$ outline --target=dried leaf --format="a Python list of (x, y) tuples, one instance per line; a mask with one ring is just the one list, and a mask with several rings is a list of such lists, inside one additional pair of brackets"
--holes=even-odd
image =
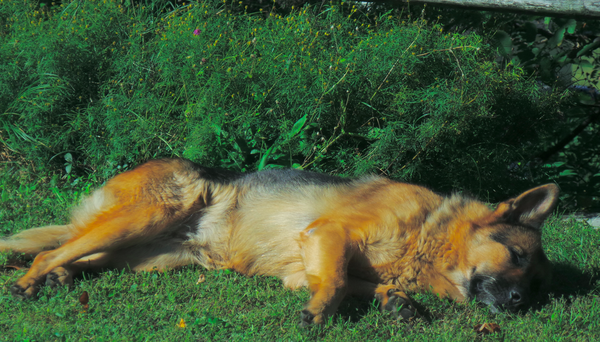
[(79, 300), (79, 302), (83, 305), (85, 306), (86, 305), (89, 303), (89, 295), (86, 290), (80, 295)]
[(478, 324), (474, 327), (474, 331), (479, 335), (486, 335), (495, 333), (499, 333), (501, 330), (499, 325), (495, 323), (485, 323), (483, 324)]
[(80, 312), (85, 313), (88, 311), (89, 307), (89, 295), (86, 290), (80, 295), (79, 300), (79, 301), (83, 306), (83, 310)]
[(179, 324), (178, 322), (178, 327), (183, 328), (187, 327), (186, 326), (186, 324), (183, 318), (181, 318)]
[(206, 281), (206, 278), (204, 274), (200, 274), (200, 275), (196, 284), (198, 284), (202, 283)]

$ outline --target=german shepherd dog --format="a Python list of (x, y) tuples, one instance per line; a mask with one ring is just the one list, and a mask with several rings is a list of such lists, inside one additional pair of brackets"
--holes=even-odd
[(297, 170), (271, 170), (245, 174), (206, 168), (184, 159), (163, 159), (150, 161), (115, 177), (90, 195), (73, 213), (71, 224), (30, 229), (0, 241), (0, 250), (12, 250), (35, 258), (28, 272), (10, 288), (16, 298), (33, 298), (42, 282), (50, 286), (72, 284), (74, 274), (83, 270), (113, 268), (141, 271), (161, 270), (198, 263), (208, 269), (231, 269), (246, 275), (267, 275), (279, 277), (289, 288), (308, 287), (312, 296), (301, 312), (301, 323), (305, 325), (322, 323), (332, 316), (345, 295), (373, 296), (379, 300), (382, 311), (389, 311), (400, 319), (412, 317), (417, 312), (405, 292), (429, 291), (458, 301), (475, 300), (490, 305), (492, 311), (517, 310), (525, 306), (550, 278), (550, 264), (542, 249), (540, 227), (557, 203), (558, 187), (552, 184), (540, 186), (499, 204), (494, 211), (481, 202), (455, 194), (449, 197), (442, 197), (423, 187), (397, 182), (377, 176), (349, 179)]

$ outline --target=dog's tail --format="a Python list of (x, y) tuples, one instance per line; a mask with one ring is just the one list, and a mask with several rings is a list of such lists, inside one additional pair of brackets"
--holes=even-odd
[(28, 256), (33, 258), (42, 251), (54, 249), (61, 245), (75, 235), (76, 229), (74, 225), (71, 224), (67, 225), (57, 225), (28, 229), (9, 237), (5, 239), (0, 239), (0, 251), (12, 251), (16, 253), (24, 253)]

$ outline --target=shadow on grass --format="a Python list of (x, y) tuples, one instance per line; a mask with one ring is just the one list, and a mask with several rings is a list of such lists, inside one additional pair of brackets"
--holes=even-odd
[(577, 268), (575, 266), (565, 263), (553, 263), (552, 267), (553, 271), (551, 283), (549, 287), (548, 292), (553, 294), (557, 298), (563, 297), (567, 298), (576, 295), (585, 295), (600, 287), (600, 269), (594, 267), (590, 273)]
[(377, 306), (373, 305), (373, 301), (366, 298), (347, 296), (342, 302), (337, 310), (337, 314), (341, 315), (344, 319), (348, 319), (352, 322), (356, 323), (365, 316), (371, 310), (377, 310)]
[[(390, 313), (381, 313), (379, 310), (379, 304), (375, 299), (371, 299), (358, 297), (353, 297), (349, 296), (343, 300), (338, 309), (337, 314), (341, 315), (345, 320), (349, 320), (354, 323), (358, 322), (367, 315), (370, 310), (376, 311), (378, 315), (390, 315), (390, 319), (392, 319)], [(421, 320), (431, 323), (433, 318), (429, 310), (423, 305), (413, 299), (412, 302), (419, 314)]]
[(535, 311), (539, 310), (553, 300), (561, 298), (564, 298), (569, 305), (576, 296), (584, 296), (600, 288), (600, 269), (594, 268), (590, 271), (584, 271), (568, 263), (561, 262), (552, 264), (552, 279), (547, 290), (539, 296), (538, 301), (532, 304), (530, 309)]

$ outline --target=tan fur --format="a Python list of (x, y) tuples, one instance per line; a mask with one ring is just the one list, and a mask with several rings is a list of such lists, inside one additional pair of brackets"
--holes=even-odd
[[(44, 278), (51, 284), (71, 283), (73, 273), (90, 268), (130, 268), (135, 271), (157, 270), (197, 263), (209, 269), (228, 268), (249, 275), (271, 275), (281, 278), (285, 286), (296, 288), (307, 285), (313, 295), (301, 314), (303, 324), (320, 323), (335, 313), (340, 302), (347, 294), (375, 296), (381, 301), (382, 309), (407, 318), (414, 310), (405, 292), (430, 291), (462, 302), (480, 290), (483, 302), (500, 308), (505, 305), (518, 306), (534, 278), (547, 278), (549, 266), (541, 248), (539, 227), (555, 206), (558, 190), (553, 184), (539, 187), (503, 203), (494, 212), (482, 203), (457, 195), (442, 197), (425, 188), (372, 176), (352, 181), (291, 171), (228, 176), (210, 176), (214, 170), (202, 168), (186, 160), (170, 159), (149, 162), (116, 177), (94, 193), (75, 211), (71, 224), (64, 226), (50, 226), (22, 232), (0, 242), (0, 250), (8, 249), (37, 256), (29, 272), (12, 287), (14, 296), (26, 298), (34, 296)], [(507, 291), (497, 294), (485, 287), (499, 279)]]

